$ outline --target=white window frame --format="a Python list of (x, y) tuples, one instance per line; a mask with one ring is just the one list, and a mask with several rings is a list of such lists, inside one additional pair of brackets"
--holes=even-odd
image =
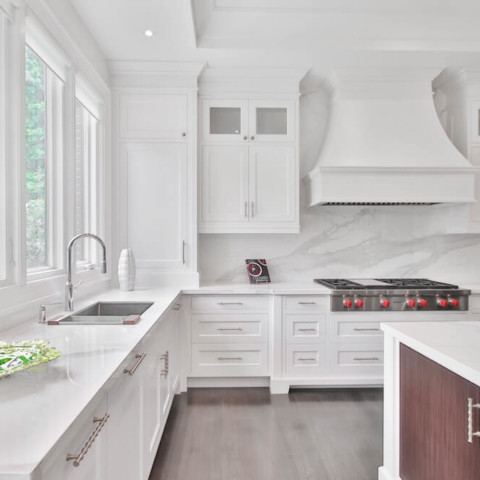
[(27, 282), (50, 276), (57, 275), (63, 271), (64, 221), (64, 191), (65, 124), (66, 118), (65, 114), (66, 90), (67, 86), (65, 80), (57, 70), (59, 66), (53, 66), (41, 54), (44, 45), (40, 44), (39, 50), (35, 49), (37, 45), (34, 41), (26, 42), (26, 46), (34, 52), (46, 66), (45, 88), (46, 92), (46, 113), (47, 149), (46, 168), (47, 242), (47, 265), (33, 268), (26, 268)]
[(6, 75), (7, 67), (7, 45), (9, 44), (7, 36), (7, 24), (8, 20), (6, 15), (2, 9), (0, 9), (0, 287), (10, 283), (12, 276), (12, 263), (9, 259), (8, 244), (9, 233), (8, 222), (7, 164), (6, 163), (7, 153), (6, 136), (7, 120), (7, 106), (6, 102), (7, 94), (7, 79)]

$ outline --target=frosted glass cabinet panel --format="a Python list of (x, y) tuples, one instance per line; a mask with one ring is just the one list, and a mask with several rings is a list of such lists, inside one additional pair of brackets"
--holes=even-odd
[(288, 112), (287, 108), (270, 108), (260, 107), (256, 109), (256, 133), (261, 135), (265, 134), (276, 135), (286, 135), (288, 131), (287, 126), (288, 125), (287, 118)]
[(207, 143), (231, 143), (276, 142), (293, 141), (295, 137), (294, 106), (294, 101), (260, 100), (222, 100), (204, 100), (203, 107), (203, 141)]

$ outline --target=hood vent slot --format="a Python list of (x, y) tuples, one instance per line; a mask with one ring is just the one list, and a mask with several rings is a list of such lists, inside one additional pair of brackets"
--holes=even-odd
[(330, 206), (427, 206), (438, 205), (440, 202), (327, 202), (319, 205)]

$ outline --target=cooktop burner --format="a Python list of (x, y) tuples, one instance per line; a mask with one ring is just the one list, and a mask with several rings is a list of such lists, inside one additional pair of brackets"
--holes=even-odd
[(342, 289), (377, 289), (386, 288), (390, 289), (394, 288), (405, 289), (458, 289), (459, 286), (422, 278), (404, 278), (400, 279), (394, 278), (387, 278), (385, 279), (314, 279), (314, 282), (321, 284), (335, 290)]

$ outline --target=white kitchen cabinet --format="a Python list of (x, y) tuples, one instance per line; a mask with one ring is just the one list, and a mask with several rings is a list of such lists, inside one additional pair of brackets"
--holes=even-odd
[(193, 377), (255, 377), (269, 375), (269, 303), (267, 296), (257, 295), (195, 295), (187, 297), (186, 305), (191, 343), (190, 356), (191, 364), (186, 376)]
[(110, 419), (110, 414), (107, 407), (107, 395), (103, 392), (99, 392), (96, 397), (68, 429), (54, 448), (35, 472), (32, 478), (36, 479), (61, 480), (103, 480), (107, 479), (108, 464), (107, 460), (108, 430)]
[[(142, 417), (141, 402), (143, 391), (143, 380), (145, 369), (144, 363), (147, 353), (140, 347), (130, 354), (127, 359), (117, 371), (112, 385), (108, 391), (108, 401), (110, 417), (108, 436), (108, 480), (129, 480), (133, 478), (147, 478), (148, 472), (142, 472), (143, 465), (141, 421)], [(120, 460), (128, 458), (128, 462)]]
[(188, 198), (187, 185), (187, 170), (188, 150), (186, 145), (181, 143), (127, 143), (122, 145), (122, 155), (126, 177), (126, 222), (128, 245), (134, 252), (137, 268), (142, 269), (171, 272), (188, 269), (192, 246), (188, 242), (187, 205)]
[(151, 94), (147, 93), (131, 94), (121, 94), (119, 98), (120, 108), (120, 139), (152, 139), (181, 140), (188, 141), (188, 98), (187, 94), (159, 93)]
[(199, 233), (299, 233), (299, 183), (297, 117), (298, 100), (256, 99), (242, 99), (207, 98), (201, 101), (202, 123), (199, 193), (200, 206)]
[(243, 145), (215, 146), (210, 145), (203, 147), (200, 172), (201, 217), (199, 227), (200, 233), (245, 232), (299, 232), (298, 190), (298, 169), (294, 147), (289, 145), (258, 145), (247, 147)]
[(205, 99), (202, 103), (202, 121), (203, 133), (202, 138), (204, 143), (246, 143), (251, 144), (255, 142), (292, 142), (295, 138), (295, 102), (290, 100), (252, 100), (230, 99)]

